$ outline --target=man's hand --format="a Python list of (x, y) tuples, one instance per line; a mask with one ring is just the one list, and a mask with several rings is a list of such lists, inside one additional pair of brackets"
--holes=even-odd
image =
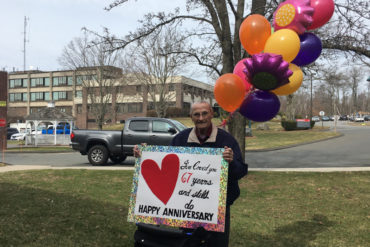
[(223, 148), (225, 149), (223, 153), (223, 158), (229, 163), (233, 161), (233, 150), (230, 148), (226, 146)]
[[(135, 145), (133, 149), (133, 154), (135, 158), (140, 158), (141, 156), (141, 151), (139, 149), (138, 145)], [(145, 146), (148, 144), (144, 143), (141, 143), (141, 146)]]

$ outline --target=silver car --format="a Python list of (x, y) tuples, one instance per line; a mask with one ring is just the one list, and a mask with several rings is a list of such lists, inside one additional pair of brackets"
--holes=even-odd
[(320, 119), (318, 116), (313, 116), (312, 118), (312, 122), (313, 121), (317, 122), (321, 120)]

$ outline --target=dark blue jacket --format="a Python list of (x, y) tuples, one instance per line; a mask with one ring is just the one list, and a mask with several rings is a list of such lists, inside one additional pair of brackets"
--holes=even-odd
[(238, 184), (238, 180), (245, 176), (248, 172), (248, 165), (243, 162), (241, 152), (238, 144), (234, 137), (227, 132), (221, 129), (218, 129), (216, 138), (216, 142), (206, 142), (202, 144), (197, 143), (193, 142), (188, 143), (188, 138), (192, 128), (190, 128), (183, 131), (176, 135), (172, 141), (171, 146), (181, 146), (198, 147), (223, 148), (227, 146), (232, 149), (234, 154), (233, 161), (229, 164), (228, 177), (227, 201), (227, 205), (232, 205), (235, 200), (239, 197), (240, 193), (240, 189)]

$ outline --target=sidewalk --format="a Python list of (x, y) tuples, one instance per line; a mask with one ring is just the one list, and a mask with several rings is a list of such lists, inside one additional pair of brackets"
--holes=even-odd
[[(117, 166), (118, 167), (110, 166), (86, 166), (64, 167), (43, 166), (21, 165), (9, 165), (5, 166), (0, 166), (0, 173), (3, 172), (19, 171), (26, 170), (33, 170), (52, 169), (56, 170), (69, 169), (78, 169), (99, 170), (134, 170), (134, 166), (127, 167)], [(331, 167), (329, 168), (250, 168), (249, 171), (257, 171), (278, 172), (343, 172), (366, 171), (370, 171), (370, 167)]]

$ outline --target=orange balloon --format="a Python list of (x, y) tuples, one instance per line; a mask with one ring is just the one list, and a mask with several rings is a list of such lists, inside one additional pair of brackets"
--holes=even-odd
[(244, 99), (246, 93), (246, 89), (245, 85), (243, 81), (240, 77), (232, 73), (228, 73), (223, 75), (216, 81), (214, 89), (214, 95), (216, 100), (221, 107), (228, 112), (232, 112), (236, 110), (241, 104)]
[(251, 55), (259, 53), (263, 51), (265, 44), (267, 40), (271, 34), (271, 26), (267, 19), (263, 16), (258, 14), (254, 14), (247, 17), (242, 23), (239, 30), (239, 34), (242, 45), (247, 52)]
[(299, 66), (296, 65), (291, 63), (289, 66), (289, 68), (293, 73), (289, 78), (289, 83), (282, 86), (278, 88), (271, 91), (277, 95), (284, 96), (284, 95), (288, 95), (293, 93), (299, 89), (302, 83), (303, 79), (303, 73)]

